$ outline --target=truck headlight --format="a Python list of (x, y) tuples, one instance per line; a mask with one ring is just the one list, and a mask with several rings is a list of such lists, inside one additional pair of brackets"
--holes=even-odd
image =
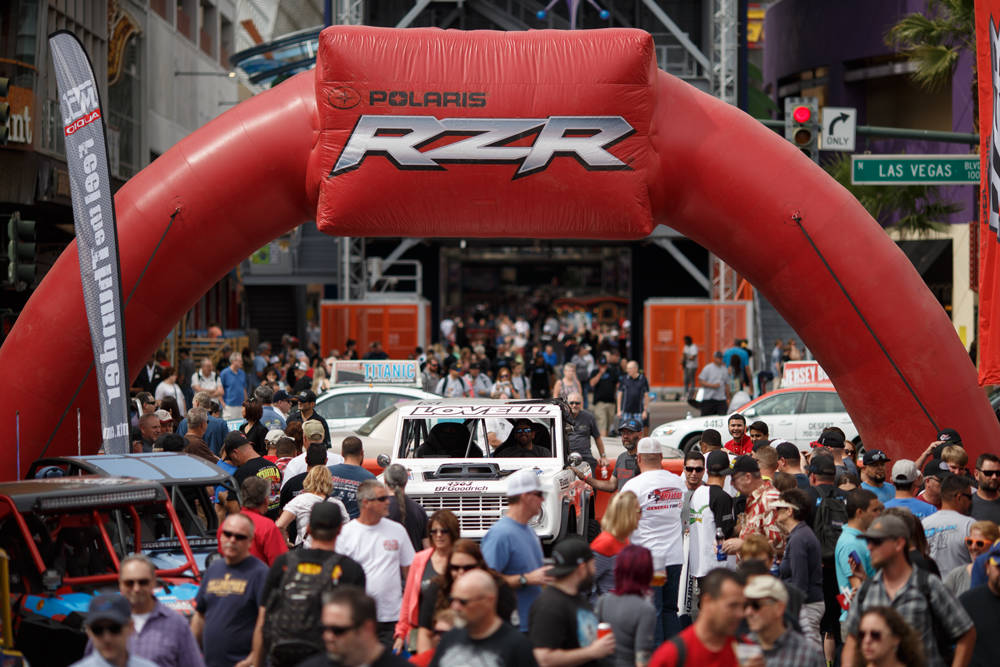
[(677, 430), (676, 427), (668, 426), (661, 426), (656, 428), (652, 434), (650, 434), (654, 437), (665, 436), (671, 435)]

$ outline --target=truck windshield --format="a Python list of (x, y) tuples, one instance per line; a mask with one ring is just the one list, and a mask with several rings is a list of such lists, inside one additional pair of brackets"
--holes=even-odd
[(503, 418), (423, 418), (418, 417), (404, 419), (399, 456), (405, 458), (553, 458), (553, 422), (552, 418), (513, 419)]

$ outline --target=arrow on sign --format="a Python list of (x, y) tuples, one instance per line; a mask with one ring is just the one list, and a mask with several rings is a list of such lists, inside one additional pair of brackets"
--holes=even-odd
[(849, 115), (845, 113), (842, 113), (831, 121), (828, 132), (829, 136), (833, 136), (834, 132), (834, 128), (838, 121), (843, 121), (845, 122), (849, 120)]

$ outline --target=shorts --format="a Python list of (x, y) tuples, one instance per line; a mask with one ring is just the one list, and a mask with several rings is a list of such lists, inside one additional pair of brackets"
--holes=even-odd
[(624, 421), (628, 419), (633, 418), (641, 421), (644, 426), (648, 428), (650, 421), (649, 423), (648, 411), (647, 416), (644, 420), (641, 412), (632, 413), (628, 412), (623, 412), (621, 417), (621, 421)]

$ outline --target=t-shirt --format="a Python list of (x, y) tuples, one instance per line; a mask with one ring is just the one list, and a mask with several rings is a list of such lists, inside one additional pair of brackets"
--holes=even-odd
[(271, 405), (265, 405), (262, 409), (262, 415), (259, 423), (264, 425), (266, 429), (271, 430), (275, 429), (282, 430), (286, 429), (286, 419)]
[(346, 521), (346, 509), (340, 500), (333, 498), (324, 498), (314, 493), (300, 493), (282, 508), (295, 516), (296, 536), (293, 542), (296, 546), (301, 544), (307, 547), (311, 547), (311, 536), (306, 535), (312, 510), (317, 503), (326, 501), (337, 505), (341, 512), (343, 520)]
[(634, 378), (626, 374), (619, 379), (619, 391), (622, 395), (621, 406), (622, 413), (641, 413), (644, 409), (644, 397), (649, 391), (649, 385), (645, 376), (641, 374)]
[(805, 603), (818, 602), (824, 600), (821, 549), (820, 542), (809, 526), (801, 521), (789, 533), (784, 554), (779, 567), (779, 576), (782, 581), (795, 586), (806, 594)]
[[(572, 596), (553, 586), (547, 586), (531, 606), (529, 638), (534, 647), (561, 650), (570, 650), (589, 646), (596, 640), (598, 620), (596, 614), (580, 595)], [(589, 661), (581, 664), (586, 667), (598, 667), (600, 661)]]
[(875, 486), (866, 482), (862, 482), (861, 488), (865, 489), (874, 493), (884, 505), (895, 498), (895, 488), (893, 484), (889, 482), (884, 482), (879, 486)]
[(423, 539), (426, 534), (427, 523), (428, 519), (426, 512), (421, 505), (412, 499), (405, 496), (406, 516), (404, 521), (397, 501), (394, 495), (389, 502), (389, 519), (400, 523), (406, 531), (414, 550), (418, 551), (423, 549)]
[(617, 595), (609, 593), (604, 595), (598, 600), (595, 609), (599, 621), (610, 623), (615, 639), (614, 661), (616, 665), (636, 665), (636, 652), (650, 656), (655, 645), (655, 636), (656, 610), (650, 601), (638, 595)]
[[(838, 594), (850, 595), (851, 587), (849, 580), (851, 573), (849, 557), (853, 551), (857, 554), (867, 577), (872, 577), (875, 573), (867, 543), (861, 536), (861, 531), (845, 524), (835, 547), (835, 570), (838, 590)], [(847, 609), (842, 609), (839, 620), (843, 623), (847, 618)]]
[(700, 372), (698, 377), (699, 381), (705, 384), (718, 385), (714, 387), (705, 387), (704, 400), (726, 400), (726, 392), (725, 388), (728, 380), (728, 372), (725, 367), (714, 363), (709, 363)]
[(907, 509), (916, 517), (921, 520), (939, 510), (936, 507), (916, 498), (895, 498), (885, 503), (885, 508), (898, 507), (902, 507)]
[(664, 470), (652, 470), (640, 474), (622, 487), (620, 491), (632, 491), (636, 495), (642, 512), (637, 529), (632, 533), (631, 542), (651, 550), (654, 570), (662, 570), (665, 566), (682, 564), (683, 560), (683, 548), (680, 512), (686, 486), (681, 477)]
[(586, 410), (581, 410), (576, 417), (569, 416), (565, 421), (568, 446), (570, 452), (576, 452), (587, 458), (593, 458), (591, 443), (591, 439), (601, 435), (594, 416)]
[(266, 565), (251, 555), (231, 567), (223, 558), (216, 559), (205, 571), (198, 591), (195, 597), (195, 608), (204, 618), (204, 628), (202, 642), (206, 667), (230, 667), (247, 656), (251, 649), (259, 608), (264, 604), (263, 589), (268, 570)]
[(342, 501), (347, 509), (351, 519), (356, 519), (360, 513), (357, 501), (357, 488), (364, 481), (376, 478), (373, 474), (364, 468), (353, 464), (342, 463), (336, 465), (328, 466), (332, 476), (333, 487), (330, 495)]
[[(339, 556), (339, 560), (331, 573), (331, 579), (334, 586), (341, 585), (352, 585), (364, 588), (366, 584), (366, 578), (363, 568), (354, 560), (346, 556), (323, 549), (304, 548), (294, 552), (299, 561), (299, 572), (312, 575), (318, 575), (329, 557)], [(272, 591), (280, 587), (282, 579), (288, 567), (288, 553), (277, 557), (269, 570), (265, 580), (262, 598), (266, 603), (270, 598)], [(310, 567), (317, 564), (320, 568)]]
[[(490, 568), (502, 574), (526, 574), (543, 566), (543, 554), (539, 540), (532, 528), (513, 519), (508, 516), (504, 516), (492, 526), (484, 537), (481, 546), (484, 559)], [(542, 590), (539, 586), (530, 585), (517, 588), (518, 610), (518, 618), (515, 626), (526, 632), (528, 629), (529, 609)]]
[[(380, 655), (377, 659), (364, 667), (413, 667), (410, 662), (386, 649)], [(324, 653), (320, 653), (300, 663), (297, 667), (341, 667), (342, 663), (333, 660)]]
[(738, 444), (733, 438), (725, 443), (724, 448), (727, 452), (738, 456), (751, 454), (753, 450), (753, 442), (748, 435), (744, 434)]
[(961, 514), (953, 510), (942, 509), (922, 520), (923, 525), (929, 548), (929, 555), (937, 564), (940, 572), (949, 572), (954, 568), (971, 562), (971, 558), (964, 541), (968, 533), (969, 526), (975, 521), (972, 517)]
[(487, 637), (480, 639), (471, 639), (465, 628), (456, 628), (444, 634), (433, 658), (430, 663), (431, 667), (497, 667), (502, 666), (537, 667), (531, 644), (525, 636), (507, 623), (502, 623), (498, 630)]
[(692, 493), (689, 502), (688, 522), (689, 536), (689, 550), (688, 575), (697, 578), (705, 576), (709, 571), (718, 567), (735, 566), (736, 559), (727, 557), (722, 562), (716, 558), (716, 528), (721, 527), (725, 535), (729, 537), (735, 524), (732, 499), (721, 487), (701, 485)]
[(589, 379), (599, 376), (600, 378), (593, 388), (594, 403), (610, 403), (614, 404), (616, 400), (616, 391), (619, 377), (619, 373), (618, 369), (611, 365), (595, 369)]
[(378, 622), (395, 622), (399, 619), (402, 599), (401, 567), (407, 567), (412, 563), (415, 553), (404, 528), (400, 524), (383, 517), (377, 524), (369, 526), (356, 520), (348, 522), (341, 531), (336, 543), (337, 549), (342, 553), (356, 560), (364, 569), (367, 581), (366, 592), (375, 599)]
[(224, 390), (223, 401), (228, 406), (241, 406), (246, 397), (246, 373), (241, 369), (233, 371), (231, 367), (226, 367), (219, 375), (219, 380), (222, 385)]
[(973, 493), (972, 506), (970, 516), (977, 521), (984, 520), (989, 520), (1000, 525), (1000, 499), (996, 500), (985, 500), (979, 497), (978, 493)]
[[(278, 556), (288, 551), (284, 533), (276, 527), (274, 521), (252, 510), (244, 509), (242, 513), (254, 523), (254, 534), (251, 542), (250, 551), (251, 555), (260, 560), (267, 565), (271, 565)], [(222, 528), (221, 523), (217, 529), (217, 540), (220, 544), (218, 551), (222, 553), (221, 548)]]
[(244, 480), (252, 476), (256, 476), (270, 483), (270, 492), (268, 498), (268, 507), (265, 515), (272, 520), (276, 520), (280, 514), (281, 508), (280, 501), (281, 479), (281, 472), (277, 466), (263, 458), (258, 456), (242, 464), (233, 475), (237, 485), (241, 486)]
[(303, 485), (307, 473), (301, 473), (289, 478), (286, 475), (283, 481), (280, 494), (280, 505), (283, 510), (292, 499), (299, 496), (303, 491)]
[(625, 484), (639, 474), (638, 464), (636, 456), (632, 455), (625, 451), (618, 455), (615, 465), (614, 474), (616, 479), (618, 492), (622, 489)]
[(692, 343), (692, 344), (684, 346), (682, 350), (684, 361), (683, 365), (685, 369), (697, 370), (698, 360), (698, 346)]
[[(734, 648), (735, 640), (727, 642), (720, 651), (711, 651), (699, 640), (692, 625), (682, 631), (679, 636), (684, 643), (686, 651), (685, 660), (686, 665), (713, 667), (739, 667)], [(675, 667), (677, 663), (677, 648), (672, 641), (667, 641), (659, 647), (650, 660), (649, 667)]]
[(988, 586), (984, 585), (967, 591), (959, 597), (959, 601), (971, 617), (976, 620), (977, 637), (969, 667), (994, 667), (1000, 663), (1000, 642), (995, 641), (1000, 629), (1000, 597), (993, 593)]

